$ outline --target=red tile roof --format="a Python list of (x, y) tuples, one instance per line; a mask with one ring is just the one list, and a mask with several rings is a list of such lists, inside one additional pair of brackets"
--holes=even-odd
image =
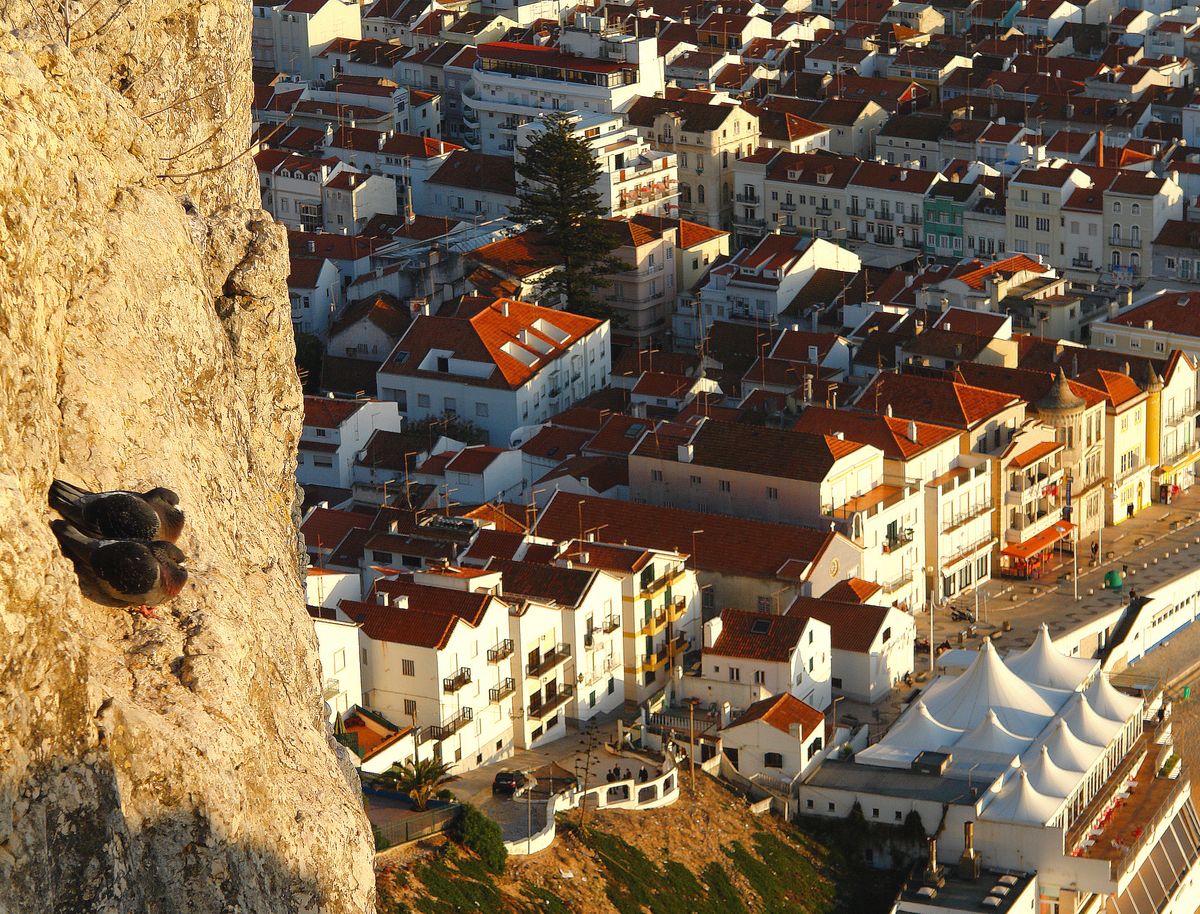
[(754, 703), (740, 716), (729, 724), (726, 729), (757, 721), (761, 721), (788, 735), (793, 735), (793, 727), (799, 726), (801, 734), (806, 738), (825, 725), (824, 714), (787, 692), (784, 692)]
[(1144, 328), (1147, 321), (1153, 322), (1153, 329), (1200, 338), (1200, 292), (1167, 291), (1148, 302), (1128, 310), (1110, 319), (1108, 323)]
[(821, 599), (839, 602), (864, 604), (882, 588), (879, 584), (871, 582), (855, 577), (851, 577), (836, 584), (823, 595)]
[(352, 529), (368, 529), (373, 516), (364, 512), (345, 511), (318, 507), (313, 509), (300, 527), (300, 531), (308, 547), (319, 549), (331, 549), (339, 544)]
[(789, 525), (767, 523), (739, 518), (588, 496), (560, 495), (556, 493), (541, 513), (534, 529), (537, 535), (563, 541), (578, 538), (581, 525), (586, 530), (604, 525), (597, 535), (601, 541), (670, 550), (690, 555), (693, 550), (693, 531), (706, 531), (695, 537), (695, 552), (690, 561), (699, 570), (774, 579), (781, 567), (791, 560), (810, 565), (838, 535), (830, 531)]
[(1078, 381), (1103, 392), (1111, 404), (1115, 407), (1119, 407), (1141, 396), (1143, 392), (1134, 380), (1126, 374), (1098, 368), (1094, 368), (1079, 375)]
[[(825, 435), (838, 431), (842, 432), (846, 439), (879, 448), (887, 459), (907, 460), (961, 434), (957, 429), (914, 420), (901, 419), (881, 414), (817, 406), (812, 406), (804, 411), (793, 426), (795, 430)], [(916, 433), (916, 440), (909, 439), (910, 425)]]
[(337, 428), (369, 402), (369, 400), (347, 400), (305, 395), (304, 400), (304, 417), (303, 424), (308, 427), (331, 429)]
[(881, 411), (890, 405), (894, 415), (961, 429), (968, 429), (1021, 401), (1015, 396), (955, 382), (911, 374), (888, 374), (880, 374), (864, 391), (857, 401), (859, 406), (878, 407)]
[(856, 603), (842, 603), (822, 598), (802, 597), (797, 597), (787, 612), (787, 616), (802, 619), (815, 618), (830, 625), (832, 649), (860, 653), (868, 652), (891, 610), (887, 607)]
[(554, 603), (562, 607), (577, 607), (584, 599), (597, 575), (596, 571), (523, 561), (514, 561), (493, 557), (486, 566), (489, 571), (500, 571), (503, 575), (502, 585), (504, 594), (513, 594), (537, 601)]
[(704, 654), (770, 662), (787, 662), (798, 645), (808, 620), (773, 614), (726, 609), (721, 612), (721, 632), (712, 647), (704, 647)]

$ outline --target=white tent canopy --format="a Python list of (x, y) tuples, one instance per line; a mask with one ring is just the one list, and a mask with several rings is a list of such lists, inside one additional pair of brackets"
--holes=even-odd
[(995, 711), (989, 708), (985, 718), (981, 723), (960, 738), (955, 748), (990, 752), (1010, 756), (1017, 756), (1029, 748), (1032, 739), (1018, 735), (1004, 727)]
[(993, 710), (1005, 728), (1017, 734), (1033, 736), (1042, 730), (1056, 710), (1043, 694), (1020, 678), (1009, 669), (989, 641), (985, 641), (977, 659), (964, 673), (952, 679), (935, 682), (927, 691), (925, 702), (934, 718), (946, 725), (969, 731), (985, 721), (989, 710)]
[(1064, 769), (1079, 772), (1088, 771), (1095, 760), (1104, 751), (1103, 747), (1082, 741), (1071, 731), (1064, 720), (1059, 719), (1054, 725), (1044, 744), (1055, 764)]
[(1142, 699), (1121, 692), (1114, 687), (1104, 674), (1095, 677), (1084, 693), (1091, 706), (1102, 716), (1109, 719), (1124, 722), (1141, 709), (1143, 703)]
[(954, 744), (962, 734), (962, 730), (944, 725), (932, 716), (923, 700), (918, 700), (897, 722), (880, 742), (859, 752), (856, 758), (862, 761), (889, 767), (907, 767), (920, 752)]
[(1047, 625), (1043, 623), (1033, 644), (1024, 651), (1008, 657), (1006, 664), (1011, 671), (1026, 682), (1056, 689), (1077, 690), (1098, 667), (1098, 660), (1067, 656), (1054, 647)]
[(1078, 772), (1071, 772), (1060, 767), (1052, 760), (1046, 745), (1036, 748), (1034, 757), (1026, 766), (1030, 782), (1038, 792), (1048, 796), (1064, 798), (1072, 794), (1079, 783)]
[(1082, 741), (1101, 746), (1106, 746), (1114, 736), (1124, 728), (1123, 722), (1110, 719), (1099, 714), (1091, 705), (1084, 694), (1078, 693), (1063, 711), (1062, 718), (1073, 733)]
[(1010, 777), (980, 816), (985, 819), (1043, 826), (1050, 822), (1062, 806), (1062, 799), (1042, 794), (1033, 785), (1026, 770), (1021, 769)]

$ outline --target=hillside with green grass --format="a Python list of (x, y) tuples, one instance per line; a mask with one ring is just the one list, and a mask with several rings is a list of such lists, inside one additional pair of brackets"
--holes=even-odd
[(822, 914), (872, 914), (889, 910), (897, 884), (895, 875), (871, 870), (848, 854), (838, 828), (819, 840), (769, 815), (753, 816), (746, 802), (705, 777), (673, 807), (646, 812), (608, 812), (591, 815), (582, 829), (576, 813), (561, 819), (556, 845), (530, 858), (512, 858), (498, 868), (494, 856), (480, 856), (454, 839), (442, 838), (384, 852), (377, 860), (379, 910), (388, 914), (450, 914), (466, 911), (511, 912), (515, 914)]

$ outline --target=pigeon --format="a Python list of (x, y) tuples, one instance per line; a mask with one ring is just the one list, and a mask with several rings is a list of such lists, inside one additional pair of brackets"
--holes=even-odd
[(182, 565), (188, 559), (175, 544), (163, 541), (141, 542), (90, 537), (68, 521), (56, 520), (50, 524), (66, 555), (74, 561), (77, 567), (95, 579), (101, 591), (113, 599), (130, 605), (133, 611), (150, 618), (157, 618), (151, 607), (165, 602), (177, 596), (187, 581), (188, 573)]
[(179, 507), (179, 495), (166, 488), (155, 488), (141, 494), (127, 491), (90, 492), (56, 478), (49, 489), (50, 505), (80, 530), (96, 538), (111, 539), (176, 542), (183, 531), (185, 516)]

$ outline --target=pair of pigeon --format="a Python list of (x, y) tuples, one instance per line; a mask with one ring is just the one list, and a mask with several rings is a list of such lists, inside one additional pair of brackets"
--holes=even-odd
[(144, 493), (125, 491), (92, 492), (56, 479), (49, 489), (49, 503), (65, 519), (53, 521), (51, 526), (64, 552), (80, 570), (87, 573), (107, 596), (130, 606), (132, 611), (157, 619), (151, 607), (164, 603), (180, 593), (188, 578), (185, 555), (175, 544), (182, 532), (185, 518), (176, 493), (166, 488), (156, 488)]

